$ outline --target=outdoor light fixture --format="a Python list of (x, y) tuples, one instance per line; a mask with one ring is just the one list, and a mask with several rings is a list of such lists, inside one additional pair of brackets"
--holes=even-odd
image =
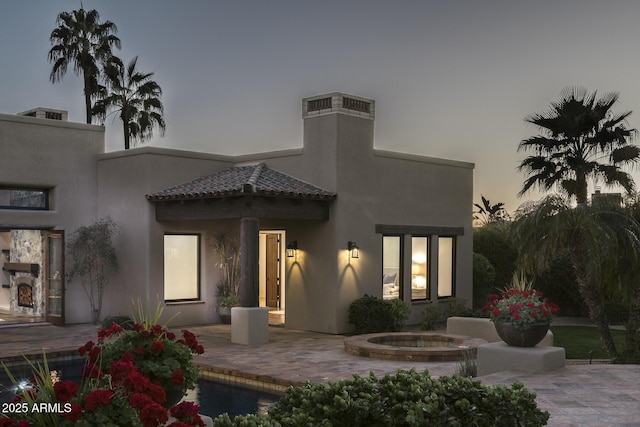
[(286, 251), (286, 256), (292, 258), (290, 257), (295, 257), (296, 252), (298, 248), (297, 240), (293, 240), (287, 244)]
[(349, 241), (348, 244), (348, 250), (350, 253), (350, 257), (353, 258), (359, 258), (359, 248), (356, 242)]

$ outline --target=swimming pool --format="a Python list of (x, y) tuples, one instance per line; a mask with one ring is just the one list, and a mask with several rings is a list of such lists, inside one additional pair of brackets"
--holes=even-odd
[[(200, 378), (194, 390), (189, 391), (183, 400), (194, 402), (200, 406), (200, 413), (211, 417), (215, 417), (226, 412), (231, 416), (265, 412), (279, 400), (279, 394), (259, 389), (243, 387), (235, 384), (221, 382), (209, 379)], [(56, 370), (63, 379), (80, 382), (80, 371), (83, 363), (82, 359), (61, 361), (49, 361), (49, 370)], [(0, 365), (0, 403), (10, 402), (15, 395), (15, 388)], [(28, 365), (10, 366), (11, 373), (18, 379), (26, 380), (32, 375)]]

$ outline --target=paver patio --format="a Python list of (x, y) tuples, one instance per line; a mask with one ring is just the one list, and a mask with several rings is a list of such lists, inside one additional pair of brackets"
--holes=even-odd
[[(455, 372), (456, 362), (404, 362), (377, 360), (352, 356), (344, 351), (342, 336), (331, 335), (277, 328), (269, 328), (269, 343), (253, 346), (247, 346), (231, 343), (229, 325), (205, 325), (186, 328), (197, 334), (206, 354), (197, 357), (196, 361), (206, 369), (218, 374), (231, 374), (244, 377), (249, 383), (260, 381), (282, 386), (302, 383), (307, 380), (324, 383), (350, 377), (354, 374), (367, 375), (372, 372), (380, 376), (401, 369), (429, 370), (432, 376), (450, 375)], [(552, 373), (534, 374), (519, 372), (502, 372), (478, 378), (486, 384), (510, 384), (518, 380), (537, 393), (539, 407), (552, 413), (548, 426), (640, 426), (640, 365), (569, 365)], [(20, 358), (22, 354), (31, 355), (41, 354), (43, 349), (49, 354), (64, 355), (74, 351), (88, 340), (96, 340), (97, 326), (84, 324), (60, 327), (50, 325), (0, 328), (0, 359)]]

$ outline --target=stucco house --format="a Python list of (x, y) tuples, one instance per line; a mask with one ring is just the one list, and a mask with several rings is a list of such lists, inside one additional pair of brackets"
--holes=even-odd
[(400, 298), (412, 304), (410, 323), (419, 323), (425, 306), (454, 296), (472, 301), (472, 211), (473, 167), (470, 163), (374, 149), (375, 100), (339, 93), (334, 93), (302, 99), (304, 131), (302, 148), (237, 156), (226, 156), (145, 146), (124, 151), (104, 153), (104, 127), (67, 122), (65, 112), (40, 108), (16, 115), (0, 114), (0, 265), (0, 310), (46, 317), (50, 322), (75, 323), (91, 321), (88, 302), (79, 283), (65, 283), (64, 237), (77, 228), (108, 215), (120, 225), (115, 243), (121, 269), (105, 293), (102, 315), (127, 314), (131, 299), (157, 296), (167, 304), (166, 313), (181, 312), (172, 325), (219, 323), (215, 289), (221, 275), (209, 240), (216, 231), (227, 231), (241, 243), (243, 268), (242, 287), (244, 300), (281, 314), (286, 328), (332, 333), (349, 332), (348, 304), (365, 293), (383, 298)]

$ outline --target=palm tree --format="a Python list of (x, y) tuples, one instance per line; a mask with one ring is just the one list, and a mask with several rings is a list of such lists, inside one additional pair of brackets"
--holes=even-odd
[[(618, 353), (609, 328), (609, 320), (603, 304), (603, 292), (623, 283), (623, 271), (628, 270), (628, 265), (636, 265), (640, 259), (640, 225), (629, 212), (618, 206), (609, 205), (605, 203), (592, 206), (581, 204), (576, 209), (572, 207), (568, 198), (557, 196), (549, 196), (528, 211), (523, 213), (513, 225), (512, 231), (519, 250), (519, 261), (524, 268), (544, 271), (555, 256), (564, 254), (568, 257), (575, 273), (579, 293), (589, 310), (589, 316), (598, 329), (610, 358), (614, 361), (618, 359)], [(633, 282), (631, 293), (638, 293), (638, 284)]]
[(490, 201), (481, 194), (482, 205), (476, 203), (472, 204), (479, 210), (472, 212), (479, 215), (474, 215), (474, 220), (477, 220), (482, 225), (499, 222), (506, 222), (510, 220), (510, 216), (504, 208), (504, 203), (500, 202), (492, 205)]
[(520, 142), (518, 150), (532, 151), (536, 153), (524, 159), (518, 167), (518, 171), (524, 171), (528, 176), (519, 195), (521, 196), (536, 185), (545, 190), (557, 187), (565, 194), (571, 197), (575, 196), (578, 204), (587, 203), (587, 179), (603, 180), (606, 185), (621, 185), (627, 192), (631, 192), (635, 186), (632, 177), (620, 168), (638, 162), (640, 158), (640, 148), (630, 142), (637, 130), (627, 129), (625, 123), (631, 112), (616, 114), (610, 110), (618, 100), (619, 93), (608, 93), (597, 100), (595, 92), (588, 94), (584, 89), (574, 88), (565, 88), (559, 101), (553, 103), (547, 111), (526, 117), (525, 121), (540, 127), (542, 135), (535, 136)]
[(67, 70), (68, 66), (72, 64), (75, 74), (83, 76), (86, 113), (86, 123), (90, 124), (92, 120), (92, 101), (95, 97), (99, 86), (98, 81), (100, 73), (99, 65), (112, 56), (112, 47), (120, 48), (120, 39), (115, 36), (117, 29), (116, 25), (109, 21), (100, 24), (99, 13), (95, 10), (86, 11), (82, 8), (68, 12), (61, 12), (58, 16), (56, 22), (58, 26), (51, 32), (50, 39), (53, 46), (48, 53), (48, 59), (53, 65), (50, 75), (50, 79), (53, 83), (61, 81)]
[(102, 95), (94, 107), (94, 113), (104, 120), (110, 110), (118, 113), (123, 125), (124, 143), (125, 149), (129, 149), (131, 140), (145, 141), (153, 136), (153, 130), (157, 126), (163, 135), (166, 128), (164, 117), (164, 109), (161, 100), (162, 91), (160, 86), (151, 78), (155, 73), (142, 73), (136, 69), (138, 57), (136, 56), (125, 67), (119, 58), (113, 56), (103, 69), (103, 77), (105, 84), (101, 91)]

